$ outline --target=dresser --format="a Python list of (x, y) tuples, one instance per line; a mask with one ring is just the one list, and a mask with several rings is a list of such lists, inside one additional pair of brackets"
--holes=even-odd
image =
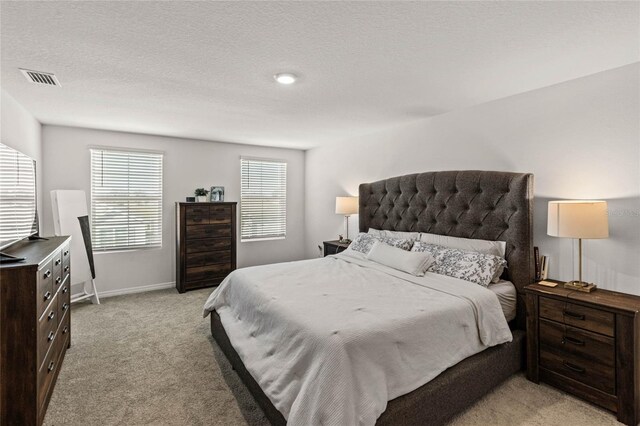
[(195, 203), (177, 202), (176, 207), (176, 288), (181, 293), (193, 289), (218, 285), (230, 272), (236, 269), (236, 202), (203, 202)]
[(23, 240), (2, 251), (7, 254), (24, 258), (23, 262), (0, 265), (0, 425), (38, 425), (42, 423), (54, 386), (67, 350), (70, 345), (70, 237), (51, 237), (47, 240)]
[(542, 381), (616, 413), (618, 421), (628, 425), (637, 425), (640, 421), (640, 297), (601, 289), (586, 293), (563, 288), (560, 282), (558, 286), (553, 288), (535, 284), (525, 287), (527, 312), (527, 378), (536, 383)]

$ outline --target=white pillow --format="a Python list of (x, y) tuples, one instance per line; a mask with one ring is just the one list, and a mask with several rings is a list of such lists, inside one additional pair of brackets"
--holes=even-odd
[(429, 244), (419, 241), (414, 243), (411, 251), (418, 252), (426, 252), (431, 254), (434, 259), (434, 263), (429, 267), (428, 271), (443, 275), (454, 277), (487, 287), (491, 282), (498, 271), (506, 265), (506, 260), (498, 256)]
[(341, 253), (358, 258), (366, 258), (367, 255), (376, 241), (379, 241), (388, 245), (407, 251), (411, 250), (413, 244), (413, 240), (407, 239), (400, 239), (380, 236), (364, 233), (359, 233), (346, 250)]
[(388, 230), (378, 230), (373, 228), (369, 228), (368, 233), (372, 235), (393, 238), (402, 239), (406, 239), (419, 240), (420, 236), (419, 232), (390, 231)]
[(463, 238), (427, 233), (422, 233), (420, 236), (420, 241), (430, 244), (459, 249), (467, 251), (472, 251), (480, 253), (493, 255), (505, 258), (506, 242), (502, 241), (491, 241), (487, 240)]
[(434, 261), (433, 257), (428, 252), (411, 252), (403, 250), (399, 248), (393, 247), (379, 241), (375, 241), (366, 258), (372, 261), (410, 274), (416, 276), (424, 276), (426, 270), (431, 266)]

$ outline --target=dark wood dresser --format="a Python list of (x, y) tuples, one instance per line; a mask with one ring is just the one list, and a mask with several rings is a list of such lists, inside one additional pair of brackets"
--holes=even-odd
[(218, 285), (230, 272), (236, 269), (236, 202), (205, 202), (195, 203), (177, 202), (176, 208), (176, 288), (181, 293), (193, 289)]
[(22, 262), (0, 265), (0, 425), (38, 425), (42, 423), (55, 383), (67, 350), (70, 345), (70, 237), (51, 237), (47, 240), (21, 241), (2, 251), (8, 254), (26, 259)]
[(525, 287), (527, 310), (527, 377), (534, 382), (545, 382), (616, 413), (619, 422), (635, 426), (640, 422), (640, 297), (606, 290), (598, 289), (590, 294), (563, 288), (560, 282), (557, 287), (551, 288), (536, 284)]

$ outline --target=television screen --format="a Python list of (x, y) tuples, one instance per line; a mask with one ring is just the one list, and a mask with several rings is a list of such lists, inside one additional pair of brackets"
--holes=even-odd
[(38, 224), (36, 196), (36, 165), (35, 160), (18, 151), (0, 143), (0, 250), (17, 241), (38, 233)]

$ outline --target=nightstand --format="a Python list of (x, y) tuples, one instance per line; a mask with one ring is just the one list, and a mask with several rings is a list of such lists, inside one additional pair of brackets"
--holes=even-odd
[(555, 288), (534, 284), (525, 287), (527, 315), (527, 378), (535, 383), (544, 382), (616, 413), (619, 422), (635, 426), (640, 420), (640, 297), (601, 289), (586, 293), (563, 288), (561, 281)]
[(332, 255), (343, 251), (349, 246), (349, 243), (342, 243), (338, 241), (340, 240), (335, 240), (331, 241), (325, 241), (323, 242), (324, 248), (324, 256)]

